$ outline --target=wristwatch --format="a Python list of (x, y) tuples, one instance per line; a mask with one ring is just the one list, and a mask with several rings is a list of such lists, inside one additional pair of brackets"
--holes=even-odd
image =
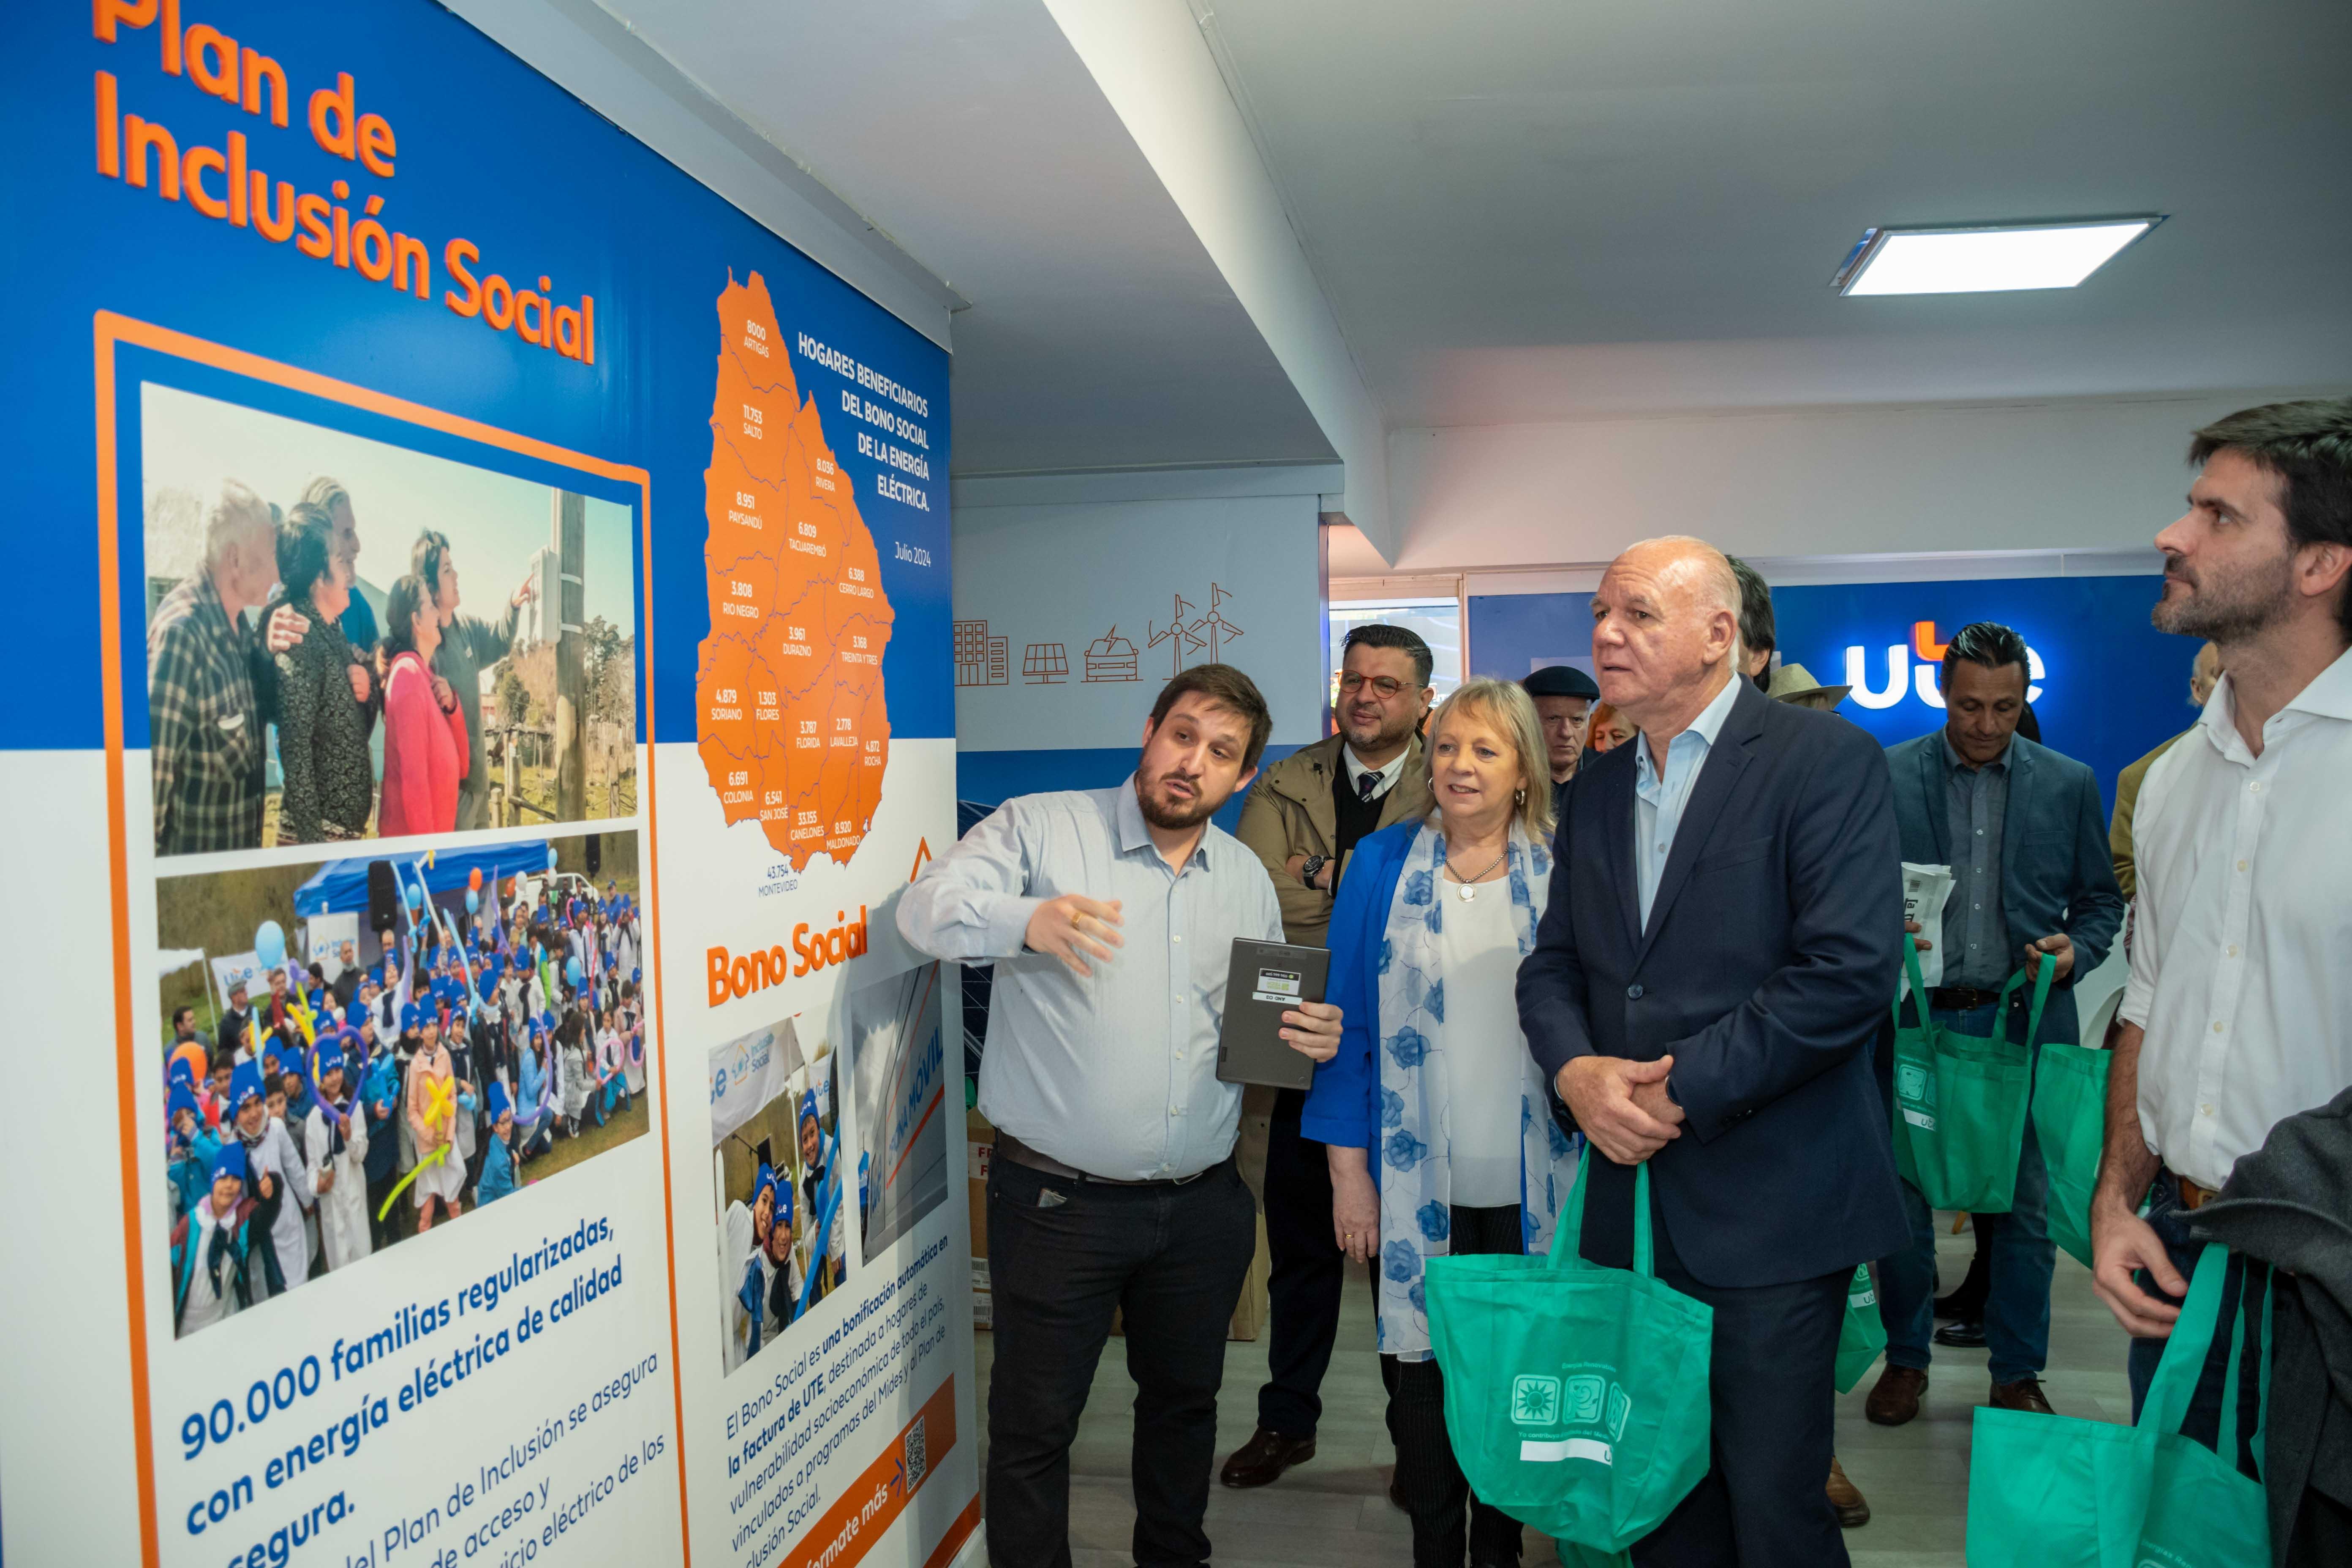
[(1301, 882), (1311, 889), (1315, 888), (1315, 879), (1330, 858), (1321, 855), (1309, 855), (1301, 866), (1300, 878)]

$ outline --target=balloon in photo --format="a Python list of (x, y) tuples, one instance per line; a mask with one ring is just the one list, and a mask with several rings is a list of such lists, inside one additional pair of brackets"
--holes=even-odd
[[(479, 895), (477, 889), (469, 888), (466, 895), (466, 907), (469, 914), (478, 912), (479, 908)], [(478, 870), (476, 877), (479, 875)]]
[(279, 968), (286, 961), (286, 942), (282, 928), (275, 921), (265, 921), (256, 929), (254, 949), (257, 963), (265, 971)]

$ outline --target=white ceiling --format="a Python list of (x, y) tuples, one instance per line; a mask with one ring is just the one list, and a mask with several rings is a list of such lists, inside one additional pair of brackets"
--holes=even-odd
[[(1194, 0), (1351, 346), (1392, 427), (1508, 423), (1625, 413), (1800, 405), (2012, 398), (2340, 382), (2352, 360), (2351, 5), (2341, 0), (2006, 0), (1899, 4), (1878, 0), (1575, 0), (1433, 5), (1423, 0)], [(2172, 218), (2078, 291), (1937, 298), (1841, 300), (1826, 281), (1865, 226), (2148, 212)]]
[[(831, 5), (803, 0), (596, 0), (702, 90), (795, 160), (964, 300), (951, 322), (955, 474), (1234, 463), (1328, 462), (1334, 451), (1251, 320), (1040, 0), (900, 0), (889, 5)], [(551, 0), (557, 9), (577, 13), (586, 0)]]
[[(765, 220), (953, 348), (956, 475), (1331, 462), (1336, 451), (1186, 215), (1218, 218), (1232, 192), (1195, 189), (1181, 208), (1138, 143), (1136, 91), (1181, 74), (1143, 52), (1098, 82), (1071, 41), (1155, 6), (1181, 21), (1152, 36), (1160, 52), (1207, 39), (1315, 275), (1390, 438), (1421, 451), (1384, 555), (1421, 567), (1462, 551), (1412, 540), (1521, 513), (1549, 528), (1579, 475), (1544, 465), (1554, 437), (1528, 427), (1507, 462), (1428, 431), (1790, 409), (2155, 396), (2344, 384), (2352, 356), (2351, 7), (2347, 0), (906, 0), (886, 6), (760, 0), (444, 0)], [(1843, 300), (1827, 279), (1866, 225), (2166, 212), (2170, 221), (2075, 292)], [(1514, 559), (1582, 560), (1600, 545), (1548, 536)], [(686, 152), (697, 133), (726, 143), (713, 162)], [(1055, 7), (1086, 24), (1066, 37)], [(2036, 531), (2077, 524), (2033, 513)]]

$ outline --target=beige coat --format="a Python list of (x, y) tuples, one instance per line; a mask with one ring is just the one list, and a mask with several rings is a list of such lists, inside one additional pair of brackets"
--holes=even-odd
[[(1286, 868), (1292, 855), (1332, 855), (1337, 836), (1333, 775), (1344, 773), (1343, 738), (1334, 734), (1264, 768), (1246, 797), (1236, 836), (1259, 857), (1274, 881), (1288, 942), (1319, 946), (1327, 942), (1332, 895), (1305, 887)], [(1423, 816), (1432, 806), (1422, 740), (1411, 740), (1398, 781), (1383, 798), (1375, 830)]]
[(2109, 835), (2111, 857), (2119, 889), (2127, 905), (2135, 897), (2136, 880), (2133, 827), (2137, 795), (2153, 763), (2197, 727), (2172, 736), (2121, 771), (2118, 778)]

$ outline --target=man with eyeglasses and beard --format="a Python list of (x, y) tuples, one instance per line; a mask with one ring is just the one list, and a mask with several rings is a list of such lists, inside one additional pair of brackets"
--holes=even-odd
[[(1208, 819), (1253, 777), (1272, 726), (1259, 690), (1241, 670), (1215, 663), (1182, 671), (1161, 690), (1144, 730), (1135, 773), (1113, 788), (1009, 799), (908, 887), (896, 917), (901, 936), (929, 956), (996, 966), (978, 1105), (999, 1131), (988, 1184), (989, 1262), (995, 1292), (986, 1508), (992, 1560), (1007, 1563), (1067, 1563), (1069, 1453), (1116, 1309), (1124, 1311), (1128, 1372), (1134, 1377), (1134, 1559), (1145, 1563), (1206, 1563), (1205, 1514), (1227, 1327), (1255, 1247), (1254, 1205), (1234, 1161), (1242, 1091), (1216, 1078), (1217, 1042), (1233, 941), (1281, 939), (1282, 921), (1266, 869)], [(1337, 1006), (1307, 1003), (1283, 1014), (1283, 1037), (1312, 1060), (1328, 1060), (1341, 1037)]]
[[(1360, 840), (1399, 821), (1419, 819), (1432, 805), (1419, 729), (1430, 707), (1433, 657), (1424, 640), (1406, 627), (1377, 623), (1356, 626), (1346, 635), (1335, 714), (1339, 731), (1266, 767), (1245, 801), (1236, 835), (1257, 856), (1274, 880), (1286, 941), (1301, 945), (1325, 945), (1335, 890), (1348, 857)], [(1262, 1487), (1314, 1456), (1320, 1410), (1319, 1388), (1336, 1342), (1346, 1259), (1333, 1239), (1331, 1184), (1325, 1151), (1299, 1135), (1305, 1091), (1260, 1087), (1245, 1096), (1243, 1153), (1246, 1175), (1258, 1175), (1269, 1247), (1269, 1378), (1260, 1390), (1257, 1429), (1224, 1463), (1219, 1479), (1233, 1489)]]

